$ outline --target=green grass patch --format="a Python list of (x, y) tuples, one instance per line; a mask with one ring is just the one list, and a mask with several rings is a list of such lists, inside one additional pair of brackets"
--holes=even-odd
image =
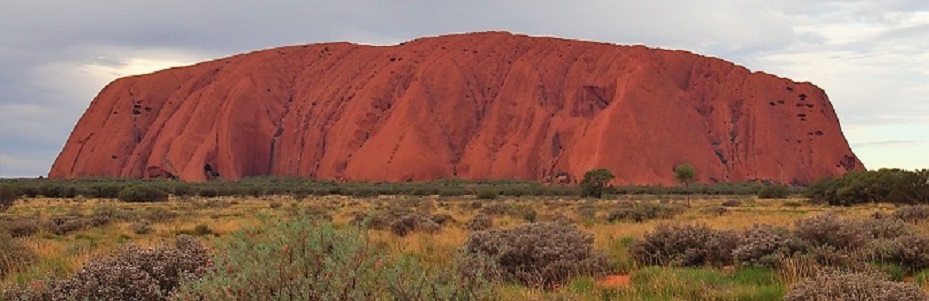
[(633, 274), (632, 281), (640, 300), (779, 300), (783, 297), (785, 290), (779, 282), (775, 271), (764, 269), (743, 269), (731, 272), (710, 268), (682, 268), (660, 267), (647, 267)]

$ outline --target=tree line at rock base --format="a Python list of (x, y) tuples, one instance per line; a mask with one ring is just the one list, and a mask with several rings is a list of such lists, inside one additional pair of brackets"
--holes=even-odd
[(272, 177), (255, 177), (234, 181), (214, 181), (198, 183), (162, 180), (147, 180), (116, 178), (99, 178), (72, 180), (26, 179), (0, 179), (0, 209), (7, 207), (16, 199), (23, 197), (73, 198), (81, 196), (88, 198), (116, 198), (129, 202), (154, 202), (167, 200), (169, 195), (177, 197), (197, 196), (201, 197), (291, 195), (297, 198), (332, 195), (366, 197), (385, 195), (404, 196), (426, 196), (437, 195), (442, 197), (475, 196), (481, 199), (492, 199), (499, 196), (514, 197), (531, 196), (608, 198), (619, 195), (716, 195), (757, 196), (761, 198), (782, 198), (803, 194), (815, 202), (833, 205), (850, 205), (872, 202), (883, 202), (913, 204), (929, 202), (929, 170), (884, 169), (873, 171), (854, 171), (840, 177), (822, 179), (807, 187), (785, 185), (766, 182), (724, 183), (711, 184), (693, 183), (694, 174), (692, 169), (678, 166), (680, 186), (612, 186), (607, 184), (614, 176), (608, 169), (594, 169), (587, 173), (579, 185), (549, 185), (538, 182), (509, 180), (474, 181), (455, 179), (420, 182), (388, 183), (340, 182), (300, 178)]

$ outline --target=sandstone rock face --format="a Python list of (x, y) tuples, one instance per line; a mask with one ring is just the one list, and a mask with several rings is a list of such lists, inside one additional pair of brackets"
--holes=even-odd
[(81, 118), (48, 175), (52, 178), (112, 176), (142, 178), (175, 178), (198, 182), (217, 177), (232, 179), (256, 175), (294, 176), (353, 181), (402, 181), (446, 178), (483, 179), (505, 178), (550, 181), (555, 177), (575, 181), (592, 168), (607, 168), (617, 176), (613, 184), (675, 184), (673, 166), (686, 162), (696, 167), (701, 182), (768, 180), (785, 183), (806, 183), (821, 177), (864, 168), (847, 144), (827, 95), (816, 86), (749, 70), (725, 61), (685, 52), (489, 32), (425, 38), (387, 47), (332, 43), (277, 48), (116, 80), (104, 88)]

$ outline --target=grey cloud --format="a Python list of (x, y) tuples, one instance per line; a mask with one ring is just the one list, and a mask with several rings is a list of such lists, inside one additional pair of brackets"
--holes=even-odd
[(857, 143), (854, 143), (850, 146), (855, 147), (881, 147), (901, 145), (918, 144), (926, 143), (928, 141), (922, 140), (888, 140), (884, 141), (873, 141)]
[[(0, 114), (0, 166), (0, 176), (45, 174), (81, 113), (106, 82), (79, 73), (84, 64), (122, 69), (130, 58), (153, 58), (192, 61), (216, 58), (249, 51), (287, 45), (334, 41), (347, 41), (370, 44), (393, 44), (423, 36), (476, 31), (503, 30), (528, 34), (688, 50), (725, 59), (751, 68), (826, 84), (844, 123), (900, 122), (876, 115), (876, 97), (893, 98), (897, 103), (881, 104), (885, 115), (893, 115), (914, 122), (928, 122), (918, 114), (929, 115), (928, 109), (912, 96), (911, 87), (923, 87), (929, 75), (916, 72), (929, 69), (929, 64), (905, 64), (885, 53), (900, 53), (892, 45), (909, 44), (915, 49), (929, 49), (926, 25), (885, 31), (873, 41), (859, 41), (843, 45), (824, 45), (829, 37), (820, 32), (797, 31), (797, 27), (860, 22), (894, 27), (893, 14), (929, 10), (929, 2), (917, 0), (804, 1), (800, 0), (768, 1), (757, 0), (700, 2), (696, 1), (586, 1), (579, 3), (549, 0), (495, 1), (490, 0), (458, 1), (411, 0), (405, 1), (269, 1), (260, 3), (244, 1), (127, 1), (103, 0), (69, 1), (36, 0), (32, 1), (7, 1), (0, 12)], [(847, 84), (835, 73), (810, 72), (804, 60), (829, 51), (840, 52), (855, 63), (822, 62), (822, 68), (836, 68), (845, 71), (879, 73), (850, 76)], [(789, 58), (773, 61), (770, 56), (787, 54)], [(862, 87), (867, 79), (873, 79), (871, 87)]]

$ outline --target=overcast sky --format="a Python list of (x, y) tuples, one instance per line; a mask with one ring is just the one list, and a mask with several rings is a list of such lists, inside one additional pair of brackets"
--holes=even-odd
[(423, 36), (490, 30), (676, 49), (683, 49), (732, 61), (756, 71), (764, 71), (800, 81), (809, 81), (827, 90), (840, 119), (845, 134), (855, 152), (868, 168), (895, 167), (911, 169), (929, 167), (929, 0), (814, 1), (810, 0), (656, 1), (510, 1), (490, 0), (446, 1), (424, 0), (382, 1), (343, 0), (339, 1), (170, 1), (84, 0), (80, 1), (0, 0), (0, 177), (45, 176), (79, 117), (102, 86), (119, 77), (144, 73), (255, 50), (288, 45), (338, 41), (383, 45), (394, 44)]

